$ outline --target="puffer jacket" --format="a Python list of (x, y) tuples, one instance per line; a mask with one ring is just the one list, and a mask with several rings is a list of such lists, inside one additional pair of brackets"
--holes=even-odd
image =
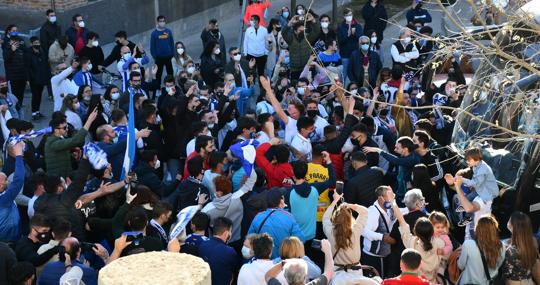
[(205, 206), (202, 211), (210, 216), (212, 225), (213, 221), (219, 217), (226, 217), (233, 221), (232, 234), (230, 241), (230, 243), (241, 239), (241, 224), (243, 216), (243, 206), (241, 198), (246, 192), (251, 191), (257, 179), (257, 175), (254, 169), (250, 176), (242, 187), (238, 191), (216, 198), (210, 203)]
[(291, 71), (296, 72), (302, 71), (307, 63), (312, 52), (311, 46), (318, 39), (320, 31), (318, 27), (318, 23), (307, 22), (307, 26), (305, 30), (307, 39), (303, 37), (299, 37), (295, 35), (293, 30), (291, 26), (286, 26), (282, 32), (282, 35), (289, 48), (290, 58), (290, 67)]
[(80, 163), (74, 180), (67, 189), (59, 194), (55, 193), (45, 193), (42, 195), (35, 201), (34, 206), (35, 213), (45, 214), (48, 217), (63, 218), (71, 222), (73, 236), (77, 237), (80, 240), (85, 240), (84, 238), (85, 234), (84, 225), (80, 218), (80, 214), (74, 207), (76, 200), (82, 195), (87, 178), (90, 172), (90, 165), (87, 159), (83, 159)]
[(4, 192), (0, 193), (0, 240), (5, 241), (17, 241), (20, 237), (20, 230), (19, 226), (20, 218), (17, 206), (14, 201), (17, 196), (24, 185), (25, 175), (25, 168), (22, 156), (16, 156), (15, 169), (13, 180)]
[(25, 48), (24, 43), (20, 43), (22, 44), (14, 52), (10, 47), (4, 50), (4, 58), (5, 62), (6, 78), (9, 80), (27, 80), (27, 74), (25, 62)]
[(42, 48), (39, 52), (35, 52), (31, 46), (26, 53), (26, 61), (28, 76), (29, 81), (36, 84), (45, 85), (49, 83), (51, 78), (51, 73), (47, 58), (47, 55)]

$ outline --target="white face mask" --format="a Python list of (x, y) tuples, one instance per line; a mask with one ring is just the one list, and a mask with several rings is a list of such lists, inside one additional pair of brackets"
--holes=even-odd
[(358, 91), (358, 89), (353, 89), (349, 92), (353, 95), (357, 95)]
[(123, 59), (127, 61), (128, 60), (132, 57), (131, 53), (125, 53), (122, 57)]
[(164, 25), (167, 23), (163, 22), (158, 22), (158, 27), (162, 28), (166, 26)]
[(345, 16), (346, 23), (347, 22), (349, 22), (347, 23), (352, 22), (353, 16)]
[(329, 27), (329, 23), (327, 22), (321, 22), (321, 26), (322, 28), (327, 29)]
[(255, 26), (255, 22), (252, 20), (250, 20), (250, 26), (254, 27)]
[(156, 124), (160, 124), (162, 120), (160, 116), (158, 114), (156, 117)]
[(187, 73), (189, 74), (193, 74), (195, 71), (195, 67), (191, 66), (187, 68)]
[(411, 37), (407, 37), (403, 39), (403, 41), (405, 44), (409, 44), (411, 41)]
[(94, 66), (90, 63), (89, 65), (88, 63), (87, 70), (88, 71), (90, 71), (93, 67)]
[(111, 93), (111, 96), (112, 100), (116, 100), (115, 101), (119, 99), (120, 97), (120, 93), (118, 92), (113, 92), (115, 93)]
[(154, 169), (160, 169), (158, 168), (162, 165), (160, 165), (160, 160), (158, 159), (155, 164), (154, 167)]
[(92, 42), (92, 44), (94, 47), (98, 47), (99, 46), (99, 42), (96, 40)]
[(244, 245), (242, 248), (241, 253), (242, 251), (242, 257), (243, 255), (244, 259), (248, 259), (252, 257), (251, 254), (251, 249), (247, 247)]
[(174, 93), (173, 92), (173, 88), (171, 87), (167, 87), (165, 88), (167, 93), (168, 94)]
[(75, 111), (76, 110), (79, 110), (80, 106), (80, 103), (78, 102), (76, 103), (75, 103), (73, 107)]
[(377, 37), (371, 37), (371, 43), (374, 44), (377, 42)]
[(56, 16), (51, 16), (49, 19), (49, 20), (51, 23), (55, 23), (57, 19)]
[(242, 55), (238, 54), (234, 56), (233, 57), (234, 61), (239, 62), (241, 60), (241, 56)]
[(218, 55), (219, 53), (220, 55), (221, 50), (220, 52), (220, 48), (218, 48), (214, 50), (214, 54)]
[(85, 22), (84, 21), (80, 21), (78, 24), (80, 28), (84, 28), (85, 26)]
[(139, 74), (143, 74), (141, 73), (141, 69), (136, 69), (130, 72), (138, 72)]
[(304, 95), (305, 93), (305, 87), (298, 87), (297, 89), (297, 93), (300, 95)]
[(298, 15), (304, 15), (304, 10), (302, 9), (298, 9), (297, 12)]
[(183, 55), (184, 51), (184, 49), (182, 48), (178, 48), (177, 51), (179, 55)]

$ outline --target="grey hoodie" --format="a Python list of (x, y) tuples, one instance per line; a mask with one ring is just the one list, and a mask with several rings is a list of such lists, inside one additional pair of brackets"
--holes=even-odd
[(241, 188), (235, 192), (220, 197), (216, 197), (213, 201), (205, 206), (202, 210), (202, 212), (207, 213), (210, 217), (212, 226), (214, 220), (219, 217), (228, 217), (233, 223), (232, 232), (232, 236), (229, 242), (233, 242), (239, 240), (241, 237), (241, 224), (243, 216), (243, 206), (241, 198), (244, 194), (252, 190), (257, 178), (255, 171), (253, 170), (250, 176)]

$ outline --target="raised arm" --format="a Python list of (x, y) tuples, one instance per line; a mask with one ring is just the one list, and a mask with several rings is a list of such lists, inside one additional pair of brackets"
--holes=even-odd
[(266, 77), (262, 76), (260, 76), (260, 82), (262, 86), (266, 92), (266, 96), (267, 96), (280, 119), (286, 124), (287, 124), (289, 118), (282, 108), (273, 91), (269, 82)]

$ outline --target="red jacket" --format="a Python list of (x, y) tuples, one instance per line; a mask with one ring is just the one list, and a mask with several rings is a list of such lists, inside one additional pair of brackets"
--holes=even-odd
[(273, 164), (265, 157), (265, 153), (267, 152), (271, 145), (270, 143), (264, 143), (259, 146), (256, 151), (256, 157), (255, 159), (258, 166), (266, 173), (267, 179), (268, 188), (276, 187), (291, 186), (290, 182), (294, 176), (292, 167), (289, 163), (285, 163)]
[(382, 282), (382, 285), (428, 285), (431, 283), (423, 276), (419, 276), (418, 274), (412, 273), (402, 273), (401, 275), (394, 278), (387, 279)]
[(264, 21), (264, 12), (267, 8), (271, 6), (271, 4), (269, 0), (265, 0), (267, 1), (264, 3), (255, 3), (248, 6), (247, 5), (246, 11), (243, 18), (244, 24), (248, 26), (248, 28), (250, 24), (250, 20), (253, 15), (258, 15), (260, 19), (260, 26), (266, 27), (266, 25)]
[[(183, 181), (189, 177), (190, 175), (187, 166), (188, 161), (197, 156), (199, 156), (199, 154), (197, 151), (193, 151), (186, 159), (184, 166), (182, 181)], [(208, 156), (204, 161), (203, 165), (203, 169), (206, 170), (210, 169), (208, 161)], [(174, 180), (174, 177), (173, 178)]]

